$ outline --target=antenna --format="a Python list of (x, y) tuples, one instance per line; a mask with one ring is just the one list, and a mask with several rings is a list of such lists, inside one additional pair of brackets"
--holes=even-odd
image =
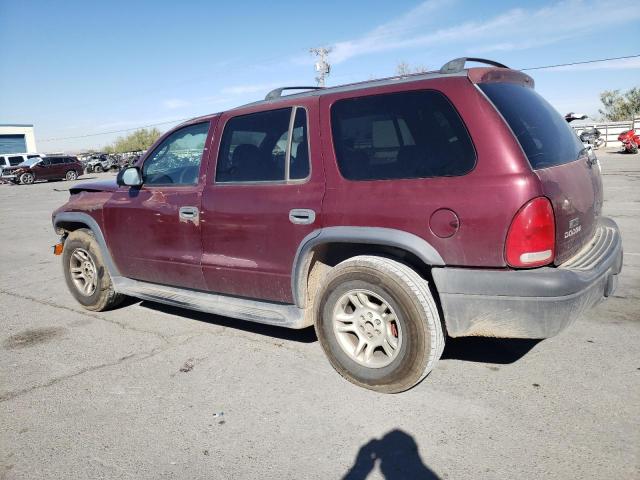
[(313, 55), (319, 57), (319, 61), (315, 65), (315, 69), (318, 74), (315, 78), (317, 83), (318, 87), (325, 87), (325, 79), (330, 73), (331, 67), (328, 61), (328, 56), (332, 50), (331, 46), (327, 48), (323, 47), (318, 48), (312, 48), (308, 51)]

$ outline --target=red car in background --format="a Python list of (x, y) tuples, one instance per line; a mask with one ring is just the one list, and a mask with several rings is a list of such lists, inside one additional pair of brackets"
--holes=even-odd
[(39, 180), (75, 180), (85, 171), (82, 164), (75, 156), (48, 156), (43, 158), (37, 157), (29, 159), (16, 166), (3, 169), (3, 177), (11, 178), (13, 182), (27, 185)]

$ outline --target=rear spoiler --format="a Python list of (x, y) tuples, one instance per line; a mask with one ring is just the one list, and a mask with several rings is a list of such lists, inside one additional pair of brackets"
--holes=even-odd
[(442, 74), (455, 74), (464, 71), (467, 62), (471, 62), (482, 63), (491, 66), (489, 67), (471, 68), (467, 69), (468, 78), (474, 83), (494, 83), (503, 82), (514, 83), (529, 87), (534, 89), (535, 83), (531, 77), (520, 71), (511, 69), (505, 65), (495, 61), (476, 57), (461, 57), (452, 60), (443, 65), (439, 71)]

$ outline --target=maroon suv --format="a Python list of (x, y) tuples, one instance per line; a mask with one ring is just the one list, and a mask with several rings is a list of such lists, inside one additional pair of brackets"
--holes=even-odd
[(15, 167), (5, 168), (3, 173), (12, 178), (14, 182), (24, 184), (31, 184), (38, 180), (76, 180), (83, 173), (84, 169), (82, 164), (76, 157), (70, 156), (48, 156), (43, 158), (37, 157), (31, 158)]
[(614, 292), (622, 263), (622, 244), (617, 224), (601, 215), (602, 193), (600, 166), (556, 111), (535, 92), (532, 78), (497, 63), (478, 59), (491, 67), (465, 69), (465, 59), (456, 59), (438, 71), (328, 88), (306, 88), (306, 92), (282, 96), (284, 88), (272, 91), (265, 100), (186, 122), (163, 136), (135, 166), (121, 171), (116, 181), (89, 183), (71, 188), (70, 200), (53, 214), (53, 223), (63, 242), (63, 266), (68, 287), (77, 300), (91, 311), (114, 307), (126, 295), (241, 319), (292, 328), (314, 325), (321, 344), (335, 370), (354, 383), (381, 392), (397, 392), (410, 388), (428, 374), (442, 353), (446, 335), (543, 338), (557, 334), (583, 312)]

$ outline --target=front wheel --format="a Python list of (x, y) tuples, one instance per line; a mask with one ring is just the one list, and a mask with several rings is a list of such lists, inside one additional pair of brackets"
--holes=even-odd
[(117, 306), (125, 297), (115, 292), (112, 281), (104, 262), (100, 248), (92, 232), (86, 229), (80, 229), (71, 232), (64, 243), (62, 260), (65, 277), (68, 288), (77, 301), (89, 310), (96, 311), (108, 310)]
[(65, 178), (67, 181), (71, 181), (76, 180), (78, 176), (76, 171), (72, 170), (71, 170), (66, 173)]
[(99, 165), (95, 165), (92, 172), (99, 173), (103, 172), (103, 168), (102, 166), (98, 164)]
[(27, 185), (29, 184), (33, 184), (35, 180), (35, 178), (34, 174), (27, 172), (28, 173), (23, 173), (20, 177), (20, 183)]
[(350, 382), (368, 389), (385, 393), (396, 393), (406, 390), (423, 380), (434, 367), (444, 348), (444, 335), (438, 311), (427, 282), (409, 267), (394, 260), (373, 256), (357, 256), (340, 263), (329, 273), (319, 293), (317, 308), (316, 332), (324, 351), (333, 367)]

